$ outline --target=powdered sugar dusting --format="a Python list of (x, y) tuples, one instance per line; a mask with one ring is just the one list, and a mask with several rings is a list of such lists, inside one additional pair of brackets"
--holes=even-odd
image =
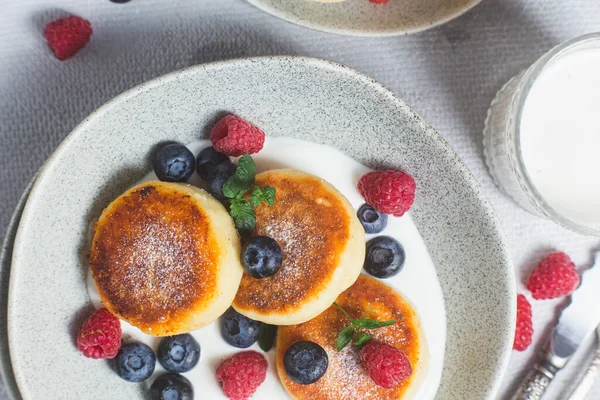
[[(345, 327), (349, 325), (349, 321), (336, 307), (332, 306), (314, 319), (299, 325), (280, 327), (278, 333), (278, 367), (282, 369), (284, 352), (292, 344), (303, 339), (316, 342), (326, 350), (329, 360), (329, 366), (324, 376), (313, 385), (298, 385), (285, 376), (283, 382), (287, 389), (297, 398), (327, 400), (389, 400), (401, 398), (412, 381), (411, 376), (392, 389), (385, 389), (376, 385), (371, 379), (365, 369), (360, 358), (360, 350), (351, 344), (338, 353), (335, 346), (338, 333)], [(417, 327), (419, 323), (411, 307), (391, 288), (373, 278), (362, 275), (353, 286), (340, 295), (336, 301), (354, 318), (369, 318), (379, 320), (397, 320), (394, 325), (368, 332), (373, 335), (371, 340), (384, 342), (404, 352), (414, 368), (420, 361), (421, 338)]]
[(98, 224), (90, 257), (91, 269), (107, 307), (113, 312), (140, 328), (149, 332), (170, 333), (169, 320), (180, 312), (193, 308), (196, 304), (213, 295), (212, 291), (215, 286), (214, 272), (216, 267), (214, 248), (208, 219), (188, 196), (162, 187), (149, 184), (143, 188), (133, 190), (116, 200), (101, 218)]
[(282, 249), (283, 256), (281, 269), (272, 276), (259, 280), (244, 274), (235, 302), (236, 306), (261, 312), (274, 312), (289, 311), (302, 304), (308, 299), (322, 291), (338, 266), (340, 254), (344, 251), (350, 236), (350, 216), (345, 205), (337, 193), (326, 187), (319, 178), (307, 175), (291, 178), (284, 173), (259, 174), (255, 183), (261, 187), (267, 185), (274, 187), (277, 191), (275, 204), (271, 207), (264, 204), (256, 208), (256, 222), (255, 235), (266, 235), (276, 240)]
[[(360, 360), (360, 354), (357, 348), (353, 346), (348, 346), (334, 357), (331, 360), (331, 372), (327, 384), (323, 385), (326, 396), (330, 399), (354, 399), (358, 400), (367, 399), (377, 399), (378, 394), (375, 385), (368, 376)], [(328, 351), (328, 355), (338, 351), (332, 347)], [(362, 389), (357, 391), (357, 387)]]

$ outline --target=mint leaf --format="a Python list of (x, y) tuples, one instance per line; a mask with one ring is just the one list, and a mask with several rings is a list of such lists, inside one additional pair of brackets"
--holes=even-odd
[(267, 185), (262, 189), (263, 193), (263, 197), (262, 200), (272, 207), (274, 205), (276, 194), (276, 189)]
[(261, 323), (259, 331), (258, 341), (260, 347), (263, 351), (268, 352), (273, 346), (277, 329), (277, 326), (272, 325), (263, 323)]
[(252, 206), (256, 207), (260, 205), (262, 201), (264, 194), (262, 190), (258, 186), (254, 186), (251, 196), (251, 202)]
[(256, 221), (256, 217), (254, 209), (250, 203), (242, 201), (243, 200), (233, 199), (230, 205), (230, 213), (234, 221), (236, 228), (242, 233), (250, 233), (254, 229)]
[(364, 332), (359, 331), (357, 340), (355, 342), (354, 340), (354, 345), (359, 346), (357, 347), (361, 348), (371, 339), (371, 335)]
[(244, 154), (239, 160), (234, 175), (227, 179), (222, 190), (225, 197), (233, 199), (248, 192), (253, 185), (256, 173), (256, 165), (253, 159), (248, 154)]
[(378, 321), (370, 319), (362, 318), (364, 319), (356, 319), (352, 321), (352, 324), (359, 327), (366, 329), (376, 329), (392, 325), (397, 321), (393, 320), (383, 321)]
[(238, 194), (239, 193), (238, 189), (235, 185), (237, 184), (233, 182), (233, 176), (226, 181), (222, 188), (223, 195), (227, 198), (231, 199), (235, 198)]
[(239, 159), (238, 164), (236, 170), (236, 174), (242, 181), (247, 182), (254, 182), (256, 174), (256, 165), (254, 161), (250, 155), (246, 153)]
[(354, 335), (354, 326), (351, 325), (342, 330), (339, 334), (336, 341), (337, 349), (338, 352), (342, 350), (344, 348), (351, 342)]
[(339, 334), (336, 343), (338, 352), (345, 347), (352, 339), (356, 331), (359, 334), (354, 344), (360, 348), (371, 339), (371, 335), (355, 328), (372, 329), (376, 329), (392, 325), (396, 322), (395, 320), (381, 321), (366, 318), (354, 319), (338, 304), (334, 301), (333, 305), (339, 309), (350, 321), (351, 325), (342, 330)]
[(250, 199), (251, 203), (254, 207), (258, 207), (262, 202), (269, 204), (269, 206), (273, 206), (275, 200), (276, 192), (275, 188), (271, 187), (267, 185), (262, 190), (259, 186), (254, 186)]
[[(254, 161), (248, 154), (244, 154), (239, 160), (234, 174), (226, 180), (222, 189), (223, 195), (230, 200), (230, 214), (234, 220), (236, 228), (243, 234), (247, 234), (254, 230), (256, 222), (256, 216), (254, 208), (259, 206), (263, 201), (272, 206), (275, 200), (276, 190), (272, 187), (266, 186), (262, 189), (254, 184), (256, 173), (256, 165)], [(247, 195), (251, 188), (252, 190), (251, 194)]]

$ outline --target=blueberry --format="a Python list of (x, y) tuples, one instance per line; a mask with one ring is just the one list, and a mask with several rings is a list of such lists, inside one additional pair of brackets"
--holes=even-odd
[(198, 154), (197, 159), (197, 171), (200, 177), (206, 181), (208, 181), (212, 177), (216, 167), (221, 164), (232, 164), (230, 158), (224, 154), (217, 152), (213, 147), (209, 147), (204, 149)]
[(236, 166), (231, 163), (223, 163), (216, 166), (213, 171), (207, 182), (208, 184), (208, 190), (210, 194), (219, 200), (225, 200), (222, 190), (224, 184), (230, 176), (234, 175), (236, 170)]
[(391, 237), (385, 236), (379, 236), (368, 241), (366, 245), (366, 257), (364, 265), (364, 269), (370, 274), (378, 278), (388, 278), (397, 274), (403, 267), (406, 258), (404, 249), (401, 244)]
[(122, 3), (126, 3), (132, 0), (109, 0), (112, 2), (122, 4)]
[(235, 347), (241, 348), (245, 348), (249, 347), (257, 341), (260, 328), (260, 322), (248, 318), (240, 314), (232, 308), (231, 308), (223, 314), (220, 321), (222, 337), (227, 343)]
[(178, 143), (171, 143), (164, 146), (155, 154), (153, 162), (154, 172), (161, 181), (174, 182), (186, 182), (191, 176), (195, 169), (195, 158), (189, 149), (183, 145)]
[(319, 380), (325, 373), (328, 367), (328, 356), (325, 350), (321, 346), (316, 343), (308, 341), (301, 341), (294, 344), (285, 352), (283, 360), (285, 370), (288, 376), (295, 382), (301, 384), (311, 384)]
[(366, 233), (371, 234), (379, 233), (383, 231), (387, 225), (388, 217), (387, 215), (381, 213), (371, 206), (367, 204), (363, 204), (358, 210), (357, 215)]
[(131, 342), (121, 346), (115, 359), (117, 374), (123, 379), (130, 382), (141, 382), (149, 378), (154, 373), (156, 362), (156, 358), (151, 348), (144, 344), (135, 342)]
[(157, 357), (159, 362), (167, 371), (180, 373), (189, 371), (197, 364), (200, 358), (200, 346), (196, 340), (189, 334), (182, 334), (164, 338), (160, 342), (157, 352)]
[(246, 272), (255, 278), (264, 278), (273, 275), (280, 269), (282, 262), (282, 251), (278, 243), (272, 238), (265, 236), (254, 236), (244, 246), (242, 250), (242, 266)]
[(167, 373), (158, 377), (153, 383), (150, 388), (151, 400), (193, 400), (194, 396), (193, 386), (189, 380), (183, 376), (175, 373)]

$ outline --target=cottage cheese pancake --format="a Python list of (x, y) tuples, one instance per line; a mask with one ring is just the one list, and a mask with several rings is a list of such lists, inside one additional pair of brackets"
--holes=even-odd
[[(373, 336), (372, 340), (380, 341), (393, 346), (405, 353), (410, 361), (413, 371), (410, 377), (402, 381), (393, 389), (385, 389), (375, 384), (368, 375), (361, 362), (357, 346), (349, 345), (340, 352), (336, 351), (336, 339), (340, 331), (349, 325), (349, 321), (340, 310), (333, 306), (312, 320), (302, 324), (279, 328), (277, 339), (277, 368), (281, 382), (291, 397), (298, 400), (387, 400), (409, 398), (414, 396), (425, 373), (424, 369), (427, 362), (427, 350), (417, 317), (411, 306), (394, 290), (376, 279), (361, 275), (354, 285), (340, 295), (336, 301), (342, 307), (354, 318), (368, 318), (382, 321), (394, 319), (398, 322), (388, 327), (369, 331)], [(313, 341), (321, 345), (328, 354), (329, 366), (324, 376), (318, 382), (308, 385), (304, 385), (293, 382), (287, 375), (283, 364), (283, 357), (286, 351), (292, 344), (305, 340)]]
[(146, 333), (156, 336), (172, 335), (191, 331), (214, 321), (229, 307), (238, 287), (243, 272), (239, 261), (240, 245), (238, 236), (230, 216), (221, 204), (203, 190), (184, 184), (151, 181), (134, 187), (112, 202), (103, 212), (96, 226), (90, 257), (91, 271), (103, 304), (114, 314)]
[(277, 325), (287, 325), (300, 323), (309, 320), (328, 308), (338, 295), (354, 283), (362, 268), (365, 250), (365, 234), (352, 206), (344, 196), (330, 184), (315, 176), (291, 169), (281, 169), (264, 172), (256, 176), (256, 184), (262, 187), (266, 185), (274, 187), (277, 192), (274, 207), (262, 206), (256, 208), (256, 226), (254, 234), (272, 237), (279, 243), (283, 252), (282, 266), (276, 274), (263, 279), (256, 279), (245, 273), (233, 304), (235, 309), (249, 318)]

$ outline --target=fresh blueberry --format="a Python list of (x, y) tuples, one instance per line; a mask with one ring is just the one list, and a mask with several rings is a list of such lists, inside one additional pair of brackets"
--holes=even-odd
[(153, 383), (150, 388), (151, 400), (193, 400), (194, 394), (193, 386), (189, 380), (183, 376), (175, 373), (167, 373), (158, 377)]
[(280, 269), (282, 262), (282, 251), (278, 243), (272, 238), (265, 236), (254, 236), (244, 246), (242, 250), (242, 266), (246, 272), (255, 278), (264, 278), (273, 275)]
[(207, 147), (200, 152), (197, 157), (197, 171), (200, 177), (206, 181), (208, 181), (212, 177), (216, 167), (221, 164), (232, 164), (230, 158), (224, 154), (218, 152), (212, 147)]
[(116, 365), (116, 370), (119, 376), (123, 379), (130, 382), (141, 382), (149, 378), (155, 370), (156, 358), (151, 348), (142, 343), (131, 342), (121, 346), (115, 359)]
[(221, 332), (222, 336), (227, 343), (235, 347), (241, 348), (245, 348), (249, 347), (257, 341), (260, 328), (260, 322), (247, 318), (236, 311), (232, 308), (231, 308), (225, 312), (221, 318)]
[(311, 384), (319, 380), (325, 373), (328, 367), (328, 356), (325, 350), (321, 346), (316, 343), (308, 341), (301, 341), (294, 344), (285, 352), (283, 360), (285, 370), (288, 376), (295, 382), (301, 384)]
[(388, 217), (387, 215), (381, 213), (371, 206), (367, 204), (363, 204), (358, 210), (357, 215), (366, 233), (371, 234), (379, 233), (383, 231), (387, 225)]
[(153, 162), (154, 172), (161, 181), (174, 182), (186, 182), (191, 176), (195, 169), (195, 158), (189, 149), (183, 145), (178, 143), (171, 143), (164, 146), (155, 154)]
[(121, 3), (126, 3), (132, 0), (110, 0), (111, 2), (116, 3), (123, 4)]
[(223, 163), (216, 166), (213, 171), (207, 182), (208, 184), (208, 190), (210, 194), (219, 200), (225, 200), (222, 190), (223, 186), (229, 177), (235, 174), (236, 166), (231, 163)]
[(401, 244), (391, 237), (385, 236), (379, 236), (368, 241), (366, 245), (366, 256), (364, 265), (364, 269), (370, 274), (378, 278), (388, 278), (397, 274), (403, 267), (406, 258), (404, 249)]
[(157, 352), (157, 357), (159, 362), (167, 371), (179, 373), (188, 371), (195, 367), (200, 358), (200, 346), (196, 340), (189, 334), (182, 334), (174, 336), (168, 337), (161, 340)]

